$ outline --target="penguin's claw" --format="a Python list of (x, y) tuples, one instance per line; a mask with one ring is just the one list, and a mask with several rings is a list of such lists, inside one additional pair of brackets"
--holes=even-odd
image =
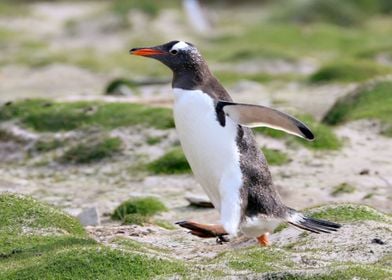
[(222, 244), (230, 241), (226, 236), (220, 235), (221, 236), (217, 236), (216, 241), (217, 244), (222, 245)]

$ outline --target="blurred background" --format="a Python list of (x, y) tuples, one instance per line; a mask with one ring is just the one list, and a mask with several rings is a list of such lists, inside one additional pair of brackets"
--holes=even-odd
[(163, 219), (170, 222), (189, 217), (205, 221), (217, 220), (215, 211), (190, 209), (184, 197), (197, 201), (204, 193), (192, 177), (179, 145), (170, 111), (172, 103), (170, 70), (156, 61), (128, 55), (128, 50), (134, 47), (153, 46), (172, 40), (182, 40), (194, 43), (204, 56), (212, 70), (236, 101), (270, 106), (298, 116), (314, 130), (317, 140), (310, 143), (267, 129), (255, 129), (256, 137), (271, 166), (273, 177), (284, 200), (290, 206), (300, 208), (335, 202), (351, 202), (367, 204), (387, 212), (391, 211), (392, 185), (392, 80), (392, 1), (374, 0), (206, 1), (146, 1), (124, 0), (102, 1), (41, 1), (1, 0), (0, 9), (0, 191), (24, 193), (59, 206), (75, 216), (91, 208), (95, 216), (88, 224), (111, 223), (109, 215), (118, 204), (130, 197), (147, 196), (158, 197), (171, 211), (162, 214)]

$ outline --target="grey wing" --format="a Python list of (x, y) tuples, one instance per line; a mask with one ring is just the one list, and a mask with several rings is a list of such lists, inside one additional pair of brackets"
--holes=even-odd
[(275, 109), (270, 108), (265, 106), (248, 104), (237, 103), (222, 101), (218, 101), (216, 104), (216, 110), (219, 122), (223, 125), (225, 125), (225, 116), (229, 117), (238, 124), (248, 127), (267, 127), (279, 130), (310, 140), (314, 140), (314, 136), (310, 129), (302, 122), (292, 116)]

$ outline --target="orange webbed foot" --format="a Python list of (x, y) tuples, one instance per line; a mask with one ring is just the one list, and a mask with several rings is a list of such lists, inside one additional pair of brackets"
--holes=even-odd
[(268, 236), (269, 236), (269, 233), (266, 233), (262, 235), (258, 237), (257, 236), (258, 243), (262, 246), (268, 246), (270, 244)]

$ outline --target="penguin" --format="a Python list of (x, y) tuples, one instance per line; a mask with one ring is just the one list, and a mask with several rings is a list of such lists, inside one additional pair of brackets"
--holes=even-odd
[(192, 234), (204, 238), (217, 238), (218, 242), (228, 241), (227, 236), (243, 235), (257, 239), (260, 245), (269, 245), (268, 235), (283, 221), (302, 229), (315, 233), (329, 233), (337, 230), (342, 225), (332, 222), (308, 217), (296, 210), (286, 206), (282, 201), (273, 183), (266, 159), (257, 144), (251, 128), (262, 126), (284, 131), (308, 140), (314, 140), (314, 135), (306, 125), (297, 119), (283, 112), (264, 106), (239, 103), (234, 102), (226, 90), (213, 75), (198, 49), (191, 43), (183, 41), (172, 41), (153, 47), (131, 48), (130, 54), (156, 59), (173, 71), (172, 87), (174, 98), (173, 114), (176, 128), (182, 148), (196, 179), (201, 185), (220, 215), (220, 224), (204, 224), (193, 221), (183, 221), (176, 223), (180, 226), (189, 229)]

